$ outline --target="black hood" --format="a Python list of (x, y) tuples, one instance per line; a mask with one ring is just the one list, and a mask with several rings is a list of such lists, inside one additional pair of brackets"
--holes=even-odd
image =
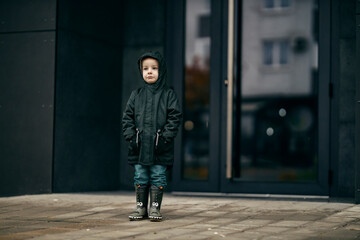
[(155, 83), (151, 84), (149, 84), (144, 81), (146, 87), (147, 87), (153, 92), (155, 92), (163, 88), (166, 84), (166, 65), (165, 61), (162, 56), (158, 51), (154, 52), (152, 52), (150, 51), (143, 54), (138, 60), (138, 67), (141, 77), (143, 78), (142, 72), (142, 68), (141, 64), (144, 59), (148, 58), (152, 58), (157, 60), (159, 64), (159, 74), (158, 79)]

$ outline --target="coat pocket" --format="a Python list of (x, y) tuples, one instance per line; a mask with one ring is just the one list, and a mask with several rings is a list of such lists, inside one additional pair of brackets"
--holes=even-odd
[(132, 138), (129, 143), (129, 148), (128, 155), (131, 156), (135, 156), (139, 155), (141, 142), (140, 139), (140, 133), (141, 133), (139, 129), (136, 129), (136, 135), (132, 137)]
[(156, 134), (155, 145), (155, 152), (156, 154), (160, 154), (169, 151), (171, 148), (171, 144), (165, 140), (166, 139), (162, 137), (160, 133), (161, 133), (161, 130), (158, 130)]

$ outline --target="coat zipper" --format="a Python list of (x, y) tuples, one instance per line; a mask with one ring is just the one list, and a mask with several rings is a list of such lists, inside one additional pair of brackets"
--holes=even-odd
[(156, 135), (156, 140), (155, 145), (157, 148), (158, 144), (158, 143), (160, 135), (161, 130), (159, 130), (161, 129), (157, 130)]
[(138, 128), (136, 130), (136, 144), (138, 148), (139, 146), (138, 147), (139, 140), (139, 132), (140, 132)]

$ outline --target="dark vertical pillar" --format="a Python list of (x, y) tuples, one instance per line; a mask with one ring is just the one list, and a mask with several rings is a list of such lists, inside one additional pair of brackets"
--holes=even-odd
[(119, 165), (120, 157), (121, 82), (122, 60), (122, 18), (123, 12), (122, 1), (112, 0), (82, 0), (78, 1), (64, 0), (59, 0), (58, 7), (58, 33), (57, 56), (56, 91), (54, 154), (54, 192), (113, 190), (118, 188)]
[[(339, 55), (339, 41), (340, 37), (339, 30), (340, 30), (339, 23), (340, 16), (339, 5), (339, 0), (334, 0), (330, 1), (324, 0), (322, 2), (328, 5), (331, 10), (330, 13), (331, 24), (330, 26), (331, 30), (329, 34), (330, 34), (331, 38), (331, 51), (329, 51), (330, 61), (330, 66), (337, 66), (335, 67), (330, 67), (329, 72), (330, 83), (332, 84), (333, 88), (333, 93), (330, 99), (330, 142), (329, 151), (330, 164), (330, 168), (328, 174), (329, 190), (329, 197), (337, 197), (338, 195), (339, 183), (338, 179), (339, 173), (339, 99), (340, 97), (338, 93), (339, 85), (340, 85), (339, 80), (340, 71), (338, 66), (340, 65), (339, 60), (340, 60)], [(322, 10), (320, 7), (320, 12)]]
[(355, 144), (356, 148), (355, 169), (356, 174), (355, 181), (355, 201), (358, 205), (360, 202), (360, 67), (359, 69), (360, 63), (360, 0), (357, 0), (357, 4), (356, 21), (356, 64), (357, 68), (356, 77), (356, 132), (356, 137)]
[[(184, 49), (182, 45), (184, 41), (184, 33), (185, 29), (184, 27), (185, 23), (184, 18), (185, 10), (185, 1), (181, 0), (182, 1), (166, 1), (166, 47), (166, 52), (168, 71), (168, 76), (171, 80), (174, 88), (178, 95), (177, 96), (180, 102), (183, 103), (184, 81)], [(180, 127), (179, 131), (175, 140), (175, 144), (174, 165), (172, 173), (172, 185), (176, 185), (181, 178), (182, 154), (182, 127)]]
[[(356, 53), (354, 50), (356, 47), (356, 33), (354, 27), (356, 24), (356, 2), (352, 0), (340, 0), (339, 3), (339, 11), (340, 15), (339, 22), (339, 84), (336, 90), (339, 95), (338, 103), (339, 105), (338, 143), (339, 141), (338, 150), (339, 148), (338, 156), (339, 160), (337, 169), (338, 173), (338, 193), (338, 197), (350, 198), (354, 198), (355, 178), (355, 154), (357, 146), (355, 140), (356, 136), (355, 131), (356, 126), (355, 121), (355, 109), (356, 105), (354, 100), (356, 97), (356, 73), (357, 69), (356, 62)], [(332, 67), (337, 67), (336, 65), (332, 65)]]
[(32, 1), (20, 0), (1, 0), (0, 5), (0, 196), (51, 192), (52, 172), (53, 126), (55, 55), (56, 9), (56, 0), (36, 0)]

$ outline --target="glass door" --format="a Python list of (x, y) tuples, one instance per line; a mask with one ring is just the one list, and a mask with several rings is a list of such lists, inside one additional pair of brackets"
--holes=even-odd
[(170, 46), (173, 72), (171, 76), (176, 91), (180, 94), (184, 115), (183, 124), (176, 141), (175, 162), (172, 174), (173, 191), (195, 191), (249, 193), (328, 195), (329, 185), (329, 114), (330, 110), (329, 89), (329, 73), (330, 31), (328, 27), (330, 5), (327, 0), (184, 0), (172, 2), (173, 23), (170, 36), (174, 45)]
[(325, 73), (327, 68), (326, 63), (319, 68), (319, 55), (326, 51), (326, 32), (319, 32), (319, 10), (324, 4), (320, 5), (318, 0), (303, 1), (299, 0), (243, 0), (234, 2), (234, 38), (233, 50), (234, 54), (232, 86), (232, 91), (227, 93), (232, 95), (228, 117), (233, 118), (228, 123), (228, 142), (231, 152), (227, 151), (227, 164), (223, 176), (222, 190), (233, 192), (266, 193), (281, 194), (314, 194), (319, 195), (328, 194), (328, 153), (323, 150), (327, 148), (328, 140), (325, 133), (329, 125), (329, 121), (323, 121), (323, 116), (329, 116), (329, 96), (322, 88), (328, 89), (328, 80)]
[(183, 66), (183, 69), (176, 68), (182, 73), (180, 80), (174, 85), (181, 83), (178, 87), (181, 93), (183, 109), (183, 125), (180, 132), (178, 150), (176, 153), (175, 162), (173, 173), (173, 191), (219, 191), (219, 157), (220, 149), (219, 144), (220, 140), (219, 136), (220, 82), (215, 79), (219, 79), (220, 66), (216, 66), (220, 58), (218, 51), (218, 40), (221, 36), (215, 19), (218, 19), (219, 6), (219, 1), (211, 0), (183, 0), (176, 10), (184, 13), (183, 19), (183, 27), (184, 31), (180, 35), (183, 40), (183, 48), (179, 55), (173, 56), (183, 60), (176, 65), (176, 67)]

